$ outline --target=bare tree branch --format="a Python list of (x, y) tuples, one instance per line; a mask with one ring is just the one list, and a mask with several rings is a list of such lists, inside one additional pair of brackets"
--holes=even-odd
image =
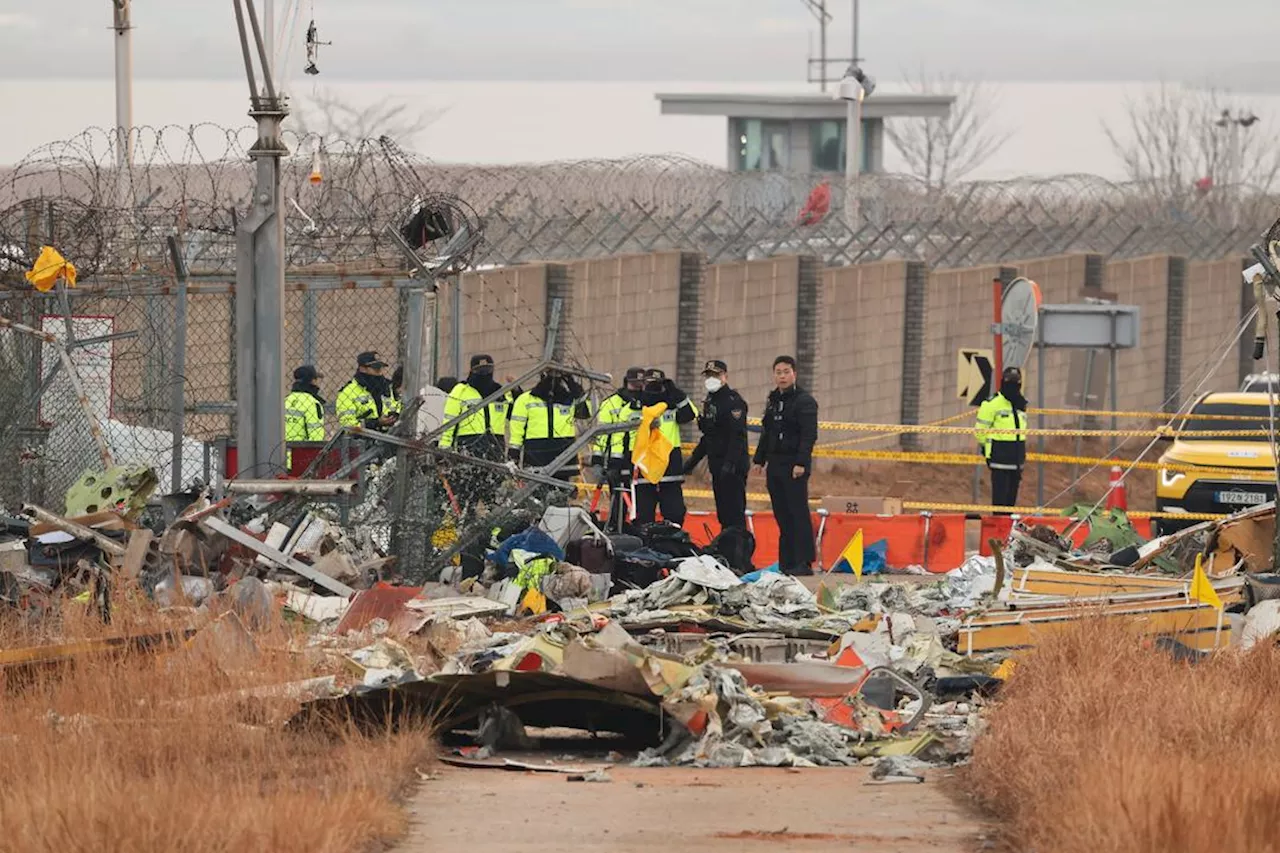
[(922, 180), (928, 189), (944, 189), (950, 184), (961, 180), (995, 156), (1006, 141), (1006, 135), (991, 127), (995, 96), (982, 84), (940, 76), (930, 77), (922, 73), (916, 79), (903, 75), (910, 90), (920, 94), (953, 94), (956, 99), (947, 118), (914, 118), (892, 119), (886, 122), (885, 133), (906, 163), (907, 172)]
[[(1273, 138), (1254, 124), (1253, 129), (1232, 124), (1243, 112), (1229, 92), (1211, 88), (1192, 88), (1162, 83), (1159, 88), (1127, 101), (1127, 118), (1118, 128), (1103, 122), (1103, 129), (1129, 180), (1148, 184), (1158, 196), (1171, 200), (1187, 199), (1219, 188), (1229, 195), (1246, 186), (1264, 195), (1275, 189), (1280, 178), (1280, 149), (1273, 144)], [(1197, 181), (1209, 180), (1197, 189)]]
[(412, 145), (416, 137), (437, 121), (446, 110), (412, 109), (409, 104), (387, 96), (366, 107), (355, 107), (330, 91), (320, 90), (313, 97), (302, 103), (292, 115), (297, 131), (305, 135), (315, 135), (325, 142), (356, 142), (387, 136), (401, 144)]

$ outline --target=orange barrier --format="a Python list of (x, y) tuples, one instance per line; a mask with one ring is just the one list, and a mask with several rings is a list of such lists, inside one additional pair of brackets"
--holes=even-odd
[(911, 566), (922, 566), (931, 573), (944, 573), (959, 567), (965, 561), (965, 518), (964, 514), (944, 515), (910, 515), (888, 516), (834, 513), (827, 516), (821, 539), (823, 565), (828, 568), (833, 565), (856, 532), (862, 529), (864, 548), (882, 539), (887, 542), (886, 562), (889, 569), (898, 570)]
[[(979, 553), (984, 556), (991, 556), (992, 552), (988, 541), (993, 538), (1001, 542), (1007, 541), (1012, 525), (1012, 518), (1005, 516), (983, 516), (981, 525)], [(1051, 527), (1061, 535), (1074, 523), (1073, 519), (1061, 516), (1031, 517), (1024, 516), (1019, 519), (1024, 525), (1043, 525)], [(1145, 518), (1130, 519), (1131, 525), (1138, 534), (1146, 539), (1152, 538), (1151, 519)], [(1081, 547), (1088, 536), (1089, 530), (1087, 525), (1077, 525), (1071, 536), (1074, 547)]]
[[(944, 573), (961, 565), (965, 559), (965, 515), (935, 515), (926, 519), (924, 515), (886, 516), (834, 513), (824, 517), (813, 514), (814, 533), (819, 537), (821, 568), (830, 568), (858, 530), (862, 529), (864, 547), (884, 539), (887, 543), (887, 568), (900, 569), (917, 564), (934, 573)], [(753, 562), (758, 568), (770, 565), (778, 560), (778, 529), (772, 513), (757, 512), (748, 517), (756, 542)], [(721, 531), (714, 513), (690, 512), (683, 525), (697, 545), (704, 546)], [(924, 546), (926, 528), (928, 532), (928, 547)]]

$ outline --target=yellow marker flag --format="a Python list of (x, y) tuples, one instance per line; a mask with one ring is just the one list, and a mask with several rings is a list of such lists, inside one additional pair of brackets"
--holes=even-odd
[(1202, 567), (1202, 555), (1197, 554), (1194, 571), (1188, 594), (1189, 599), (1213, 606), (1219, 610), (1223, 610), (1223, 604)]
[(653, 406), (642, 408), (642, 415), (632, 453), (632, 461), (646, 481), (655, 485), (659, 483), (665, 474), (674, 445), (659, 429), (656, 422), (667, 409), (666, 403), (659, 403)]
[(842, 561), (848, 564), (851, 570), (857, 577), (861, 578), (863, 571), (864, 550), (863, 539), (863, 532), (860, 527), (850, 540), (841, 553), (832, 569), (834, 572)]
[(57, 250), (49, 246), (43, 246), (41, 252), (31, 270), (26, 273), (25, 277), (38, 292), (48, 292), (53, 289), (59, 279), (65, 279), (69, 288), (76, 286), (76, 270), (73, 264), (67, 261)]

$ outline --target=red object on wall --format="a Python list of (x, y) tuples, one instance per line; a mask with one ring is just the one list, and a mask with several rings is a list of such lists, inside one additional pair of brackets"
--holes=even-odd
[(827, 181), (823, 181), (811, 191), (797, 219), (797, 224), (808, 225), (815, 225), (819, 223), (826, 217), (830, 210), (832, 197), (830, 183)]

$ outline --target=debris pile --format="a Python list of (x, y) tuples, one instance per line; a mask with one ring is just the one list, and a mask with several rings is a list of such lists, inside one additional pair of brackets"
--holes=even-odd
[[(485, 541), (431, 534), (445, 567), (440, 582), (409, 586), (368, 527), (343, 525), (320, 505), (265, 501), (243, 482), (234, 496), (215, 501), (202, 491), (169, 503), (168, 523), (147, 527), (156, 480), (143, 470), (115, 469), (87, 476), (67, 495), (75, 516), (27, 506), (22, 517), (0, 517), (0, 605), (39, 619), (57, 599), (81, 598), (109, 621), (113, 588), (140, 587), (160, 611), (191, 617), (177, 643), (202, 635), (212, 651), (251, 647), (252, 635), (287, 618), (306, 626), (296, 652), (311, 656), (323, 677), (308, 685), (291, 726), (335, 717), (385, 725), (388, 713), (419, 713), (435, 719), (446, 738), (469, 738), (482, 759), (504, 751), (535, 749), (549, 729), (587, 731), (610, 749), (625, 746), (638, 766), (874, 766), (873, 779), (918, 780), (922, 768), (965, 760), (982, 723), (982, 711), (1014, 671), (1017, 652), (1083, 618), (1126, 620), (1174, 652), (1191, 656), (1268, 641), (1280, 631), (1280, 576), (1271, 573), (1274, 504), (1145, 543), (1117, 510), (1091, 519), (1084, 539), (1015, 524), (1008, 540), (945, 575), (886, 577), (836, 586), (828, 575), (809, 583), (769, 570), (741, 575), (672, 526), (655, 525), (631, 535), (606, 535), (582, 508), (548, 507), (539, 518), (507, 519)], [(274, 489), (340, 491), (335, 481), (291, 481)]]

